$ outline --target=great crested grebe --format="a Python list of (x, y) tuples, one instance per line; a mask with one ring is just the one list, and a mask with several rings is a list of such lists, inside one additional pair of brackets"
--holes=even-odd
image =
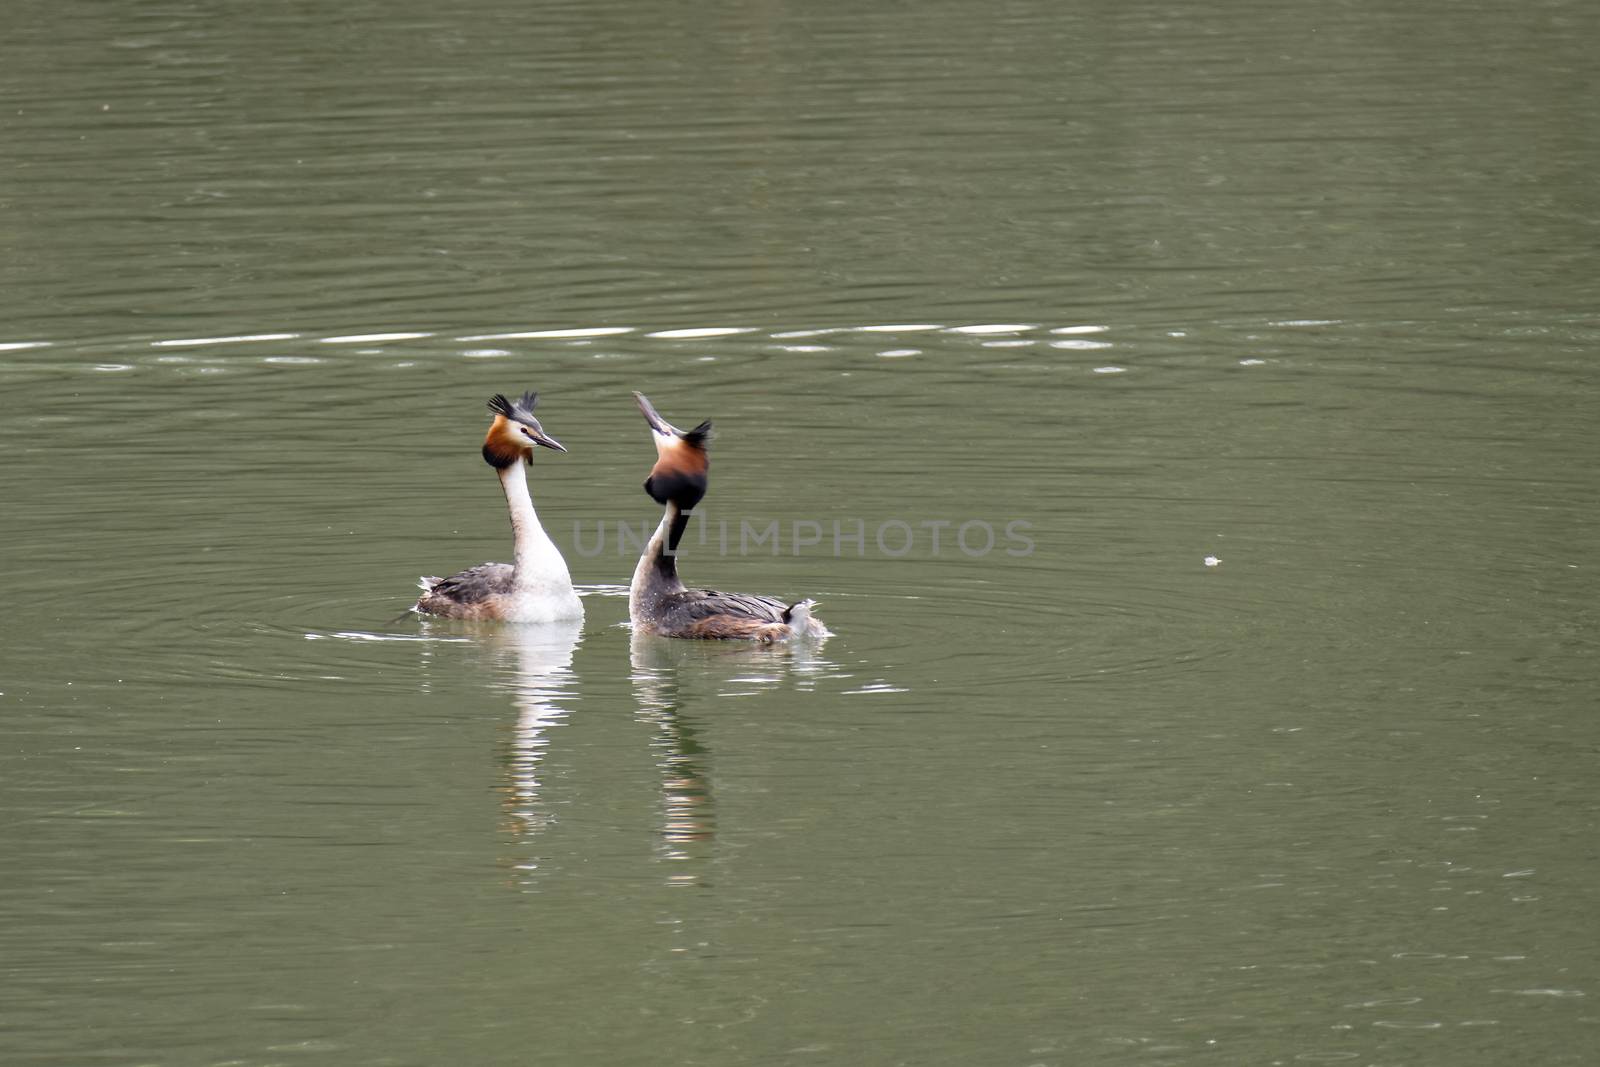
[(535, 623), (582, 618), (584, 612), (562, 555), (540, 525), (527, 485), (524, 468), (537, 445), (562, 453), (568, 450), (544, 432), (533, 412), (538, 393), (527, 392), (516, 403), (497, 393), (487, 404), (494, 417), (482, 447), (482, 456), (498, 473), (508, 504), (514, 537), (514, 564), (484, 563), (446, 578), (422, 577), (419, 583), (424, 592), (412, 609), (419, 613), (461, 619), (482, 619)]
[(643, 394), (633, 394), (652, 431), (658, 458), (643, 488), (658, 503), (665, 505), (664, 516), (641, 557), (630, 585), (630, 615), (635, 631), (677, 638), (740, 639), (769, 643), (795, 637), (824, 637), (830, 632), (811, 616), (812, 599), (789, 603), (771, 597), (686, 588), (677, 575), (675, 554), (689, 521), (689, 514), (707, 492), (709, 462), (706, 447), (713, 427), (708, 419), (689, 431), (680, 431), (661, 417)]

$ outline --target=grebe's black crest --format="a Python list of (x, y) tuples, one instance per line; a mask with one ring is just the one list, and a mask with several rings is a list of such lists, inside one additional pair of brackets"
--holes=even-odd
[(706, 446), (713, 436), (713, 423), (710, 419), (702, 421), (699, 425), (688, 431), (679, 431), (679, 435), (684, 442), (692, 447), (704, 450)]
[(661, 435), (674, 435), (692, 448), (704, 453), (707, 444), (713, 436), (713, 424), (711, 420), (705, 420), (689, 431), (680, 430), (660, 416), (647, 397), (635, 390), (633, 395), (652, 430)]
[(488, 409), (493, 413), (525, 424), (538, 425), (533, 413), (537, 403), (538, 395), (536, 391), (524, 392), (517, 402), (509, 401), (503, 394), (496, 394), (488, 401)]

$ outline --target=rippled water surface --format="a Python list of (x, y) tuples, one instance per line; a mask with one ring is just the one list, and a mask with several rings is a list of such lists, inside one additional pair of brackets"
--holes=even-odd
[[(0, 536), (11, 603), (0, 620), (0, 1052), (6, 1065), (857, 1064), (1589, 1064), (1600, 1035), (1596, 831), (1597, 426), (1595, 10), (1577, 3), (1260, 5), (464, 3), (60, 5), (19, 0), (1, 54)], [(712, 489), (680, 563), (691, 581), (819, 600), (832, 640), (782, 652), (631, 637), (624, 588), (654, 507), (638, 489), (653, 455), (630, 389), (682, 424), (717, 420)], [(489, 394), (533, 388), (567, 454), (538, 456), (531, 488), (586, 597), (581, 628), (471, 626), (405, 617), (415, 578), (509, 555), (503, 500), (477, 450)]]

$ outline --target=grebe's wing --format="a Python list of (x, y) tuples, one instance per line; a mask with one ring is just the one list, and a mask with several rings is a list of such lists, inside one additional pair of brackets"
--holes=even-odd
[(476, 603), (510, 590), (514, 569), (511, 565), (502, 563), (486, 563), (463, 570), (452, 576), (434, 581), (427, 589), (424, 600), (439, 597), (461, 604)]
[(681, 611), (693, 621), (720, 616), (730, 616), (762, 623), (782, 623), (787, 621), (788, 604), (775, 598), (757, 595), (719, 592), (715, 590), (696, 589), (684, 591), (672, 598), (674, 608)]

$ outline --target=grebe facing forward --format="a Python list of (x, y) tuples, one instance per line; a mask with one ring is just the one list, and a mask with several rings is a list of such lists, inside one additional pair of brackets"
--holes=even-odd
[(412, 609), (419, 613), (460, 619), (488, 619), (515, 622), (545, 622), (582, 618), (583, 610), (561, 553), (540, 525), (526, 482), (525, 467), (537, 445), (565, 453), (565, 447), (545, 433), (533, 413), (538, 394), (529, 391), (514, 403), (497, 394), (487, 404), (495, 417), (482, 446), (483, 458), (497, 471), (508, 503), (514, 538), (514, 564), (484, 563), (446, 578), (422, 577), (419, 583), (424, 592)]
[(828, 630), (809, 613), (815, 601), (788, 603), (771, 597), (686, 588), (677, 575), (675, 554), (693, 509), (705, 495), (708, 485), (707, 443), (712, 433), (710, 420), (689, 431), (680, 431), (660, 417), (646, 397), (636, 391), (633, 395), (652, 430), (658, 458), (643, 488), (656, 502), (665, 506), (664, 516), (639, 561), (630, 588), (630, 616), (635, 631), (679, 638), (740, 639), (769, 643), (795, 637), (827, 637)]

